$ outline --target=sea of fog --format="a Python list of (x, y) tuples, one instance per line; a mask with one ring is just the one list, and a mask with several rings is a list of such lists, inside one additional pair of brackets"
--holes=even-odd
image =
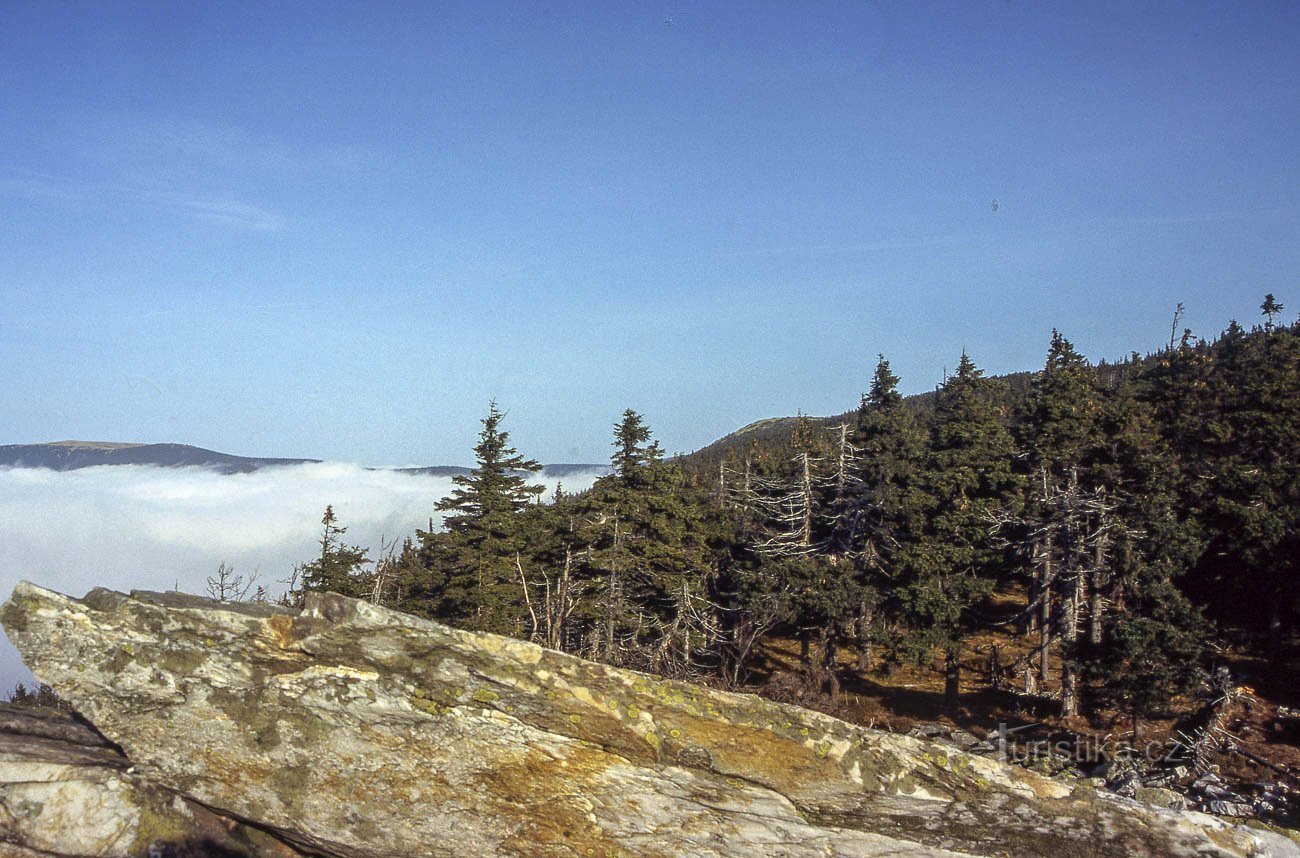
[[(324, 507), (332, 504), (348, 543), (366, 546), (375, 557), (382, 542), (400, 539), (442, 519), (433, 507), (452, 489), (452, 478), (368, 469), (339, 462), (270, 467), (246, 474), (225, 475), (205, 469), (115, 465), (60, 472), (43, 469), (0, 468), (0, 600), (6, 599), (19, 579), (79, 597), (92, 588), (168, 590), (205, 594), (208, 580), (222, 562), (244, 576), (257, 573), (259, 583), (278, 596), (294, 564), (309, 560), (317, 553)], [(8, 639), (0, 634), (0, 696), (31, 678)], [(578, 492), (590, 486), (602, 471), (594, 470), (563, 475), (564, 489)], [(558, 478), (543, 472), (536, 481), (553, 490)]]

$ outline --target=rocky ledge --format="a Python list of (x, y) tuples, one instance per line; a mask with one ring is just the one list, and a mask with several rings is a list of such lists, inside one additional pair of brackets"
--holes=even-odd
[(47, 788), (43, 798), (22, 799), (21, 790), (43, 782), (121, 782), (95, 794), (144, 792), (182, 817), (200, 808), (265, 839), (259, 848), (331, 856), (752, 856), (1000, 855), (1019, 856), (1300, 856), (1300, 846), (1278, 832), (1236, 825), (1205, 814), (1153, 808), (1078, 784), (1057, 781), (938, 743), (862, 728), (807, 710), (604, 666), (505, 637), (468, 633), (331, 594), (311, 596), (304, 611), (221, 603), (175, 594), (92, 592), (80, 600), (22, 583), (0, 611), (0, 621), (34, 673), (48, 683), (117, 748), (85, 743), (61, 774), (13, 753), (4, 759), (0, 824), (4, 838), (45, 854), (119, 855), (159, 846), (140, 825), (99, 852), (32, 840), (28, 820), (64, 813), (58, 829), (75, 830), (78, 811)]
[(260, 831), (222, 817), (172, 791), (151, 784), (131, 771), (126, 757), (90, 727), (66, 712), (0, 704), (0, 855), (4, 858), (39, 858), (52, 855), (177, 858), (181, 856), (279, 856), (289, 858), (300, 854)]

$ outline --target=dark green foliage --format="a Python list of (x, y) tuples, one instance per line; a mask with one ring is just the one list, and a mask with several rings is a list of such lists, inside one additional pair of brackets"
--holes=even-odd
[(610, 460), (616, 476), (627, 488), (636, 487), (648, 481), (649, 470), (662, 459), (662, 451), (657, 442), (650, 442), (651, 433), (640, 414), (627, 408), (620, 423), (615, 425), (614, 452)]
[(1044, 370), (1039, 374), (1026, 398), (1018, 424), (1020, 445), (1029, 455), (1030, 465), (1048, 479), (1061, 476), (1078, 465), (1095, 439), (1096, 432), (1095, 421), (1100, 405), (1100, 395), (1092, 372), (1086, 361), (1060, 333), (1054, 329)]
[(986, 379), (966, 354), (962, 354), (957, 371), (938, 390), (926, 459), (918, 480), (925, 510), (907, 553), (906, 574), (897, 586), (897, 603), (911, 631), (903, 640), (903, 650), (913, 661), (925, 661), (936, 648), (952, 662), (958, 658), (964, 635), (976, 624), (972, 612), (981, 599), (990, 594), (1006, 559), (1000, 547), (990, 538), (991, 521), (1014, 504), (1021, 483), (1012, 468), (1014, 445), (998, 405), (998, 385)]
[(711, 645), (713, 616), (704, 593), (716, 567), (715, 547), (726, 532), (719, 509), (676, 466), (653, 462), (638, 466), (631, 485), (618, 474), (597, 481), (593, 488), (574, 500), (572, 508), (580, 522), (579, 534), (586, 546), (584, 574), (590, 582), (593, 611), (592, 647), (600, 656), (615, 663), (632, 664), (675, 675), (686, 674), (701, 651)]
[(1139, 720), (1169, 708), (1176, 697), (1197, 689), (1205, 677), (1200, 662), (1206, 628), (1196, 609), (1171, 585), (1155, 585), (1145, 593), (1144, 606), (1130, 613), (1118, 614), (1108, 623), (1101, 643), (1080, 643), (1070, 655), (1083, 676), (1090, 681), (1097, 700), (1131, 716), (1135, 734), (1140, 730)]
[(476, 466), (470, 474), (453, 476), (453, 483), (457, 486), (448, 497), (438, 503), (437, 510), (451, 512), (443, 522), (448, 529), (455, 532), (465, 532), (483, 528), (485, 522), (501, 519), (524, 508), (544, 490), (528, 484), (527, 475), (541, 470), (541, 465), (536, 460), (526, 459), (509, 445), (509, 434), (499, 428), (504, 415), (491, 400), (488, 414), (483, 420), (478, 442), (474, 448)]
[(1233, 323), (1217, 342), (1198, 341), (1188, 332), (1158, 354), (1093, 367), (1056, 331), (1042, 371), (999, 381), (985, 377), (967, 355), (934, 393), (907, 399), (883, 356), (858, 411), (840, 418), (773, 420), (696, 456), (666, 462), (640, 414), (628, 408), (614, 425), (612, 474), (576, 496), (559, 492), (544, 506), (525, 479), (538, 466), (511, 448), (493, 403), (475, 449), (477, 467), (438, 508), (449, 513), (443, 532), (421, 532), (376, 582), (393, 580), (401, 605), (465, 625), (528, 637), (545, 645), (676, 676), (715, 672), (730, 682), (744, 682), (756, 648), (768, 634), (798, 636), (811, 672), (835, 670), (837, 646), (856, 645), (859, 669), (871, 669), (878, 643), (893, 657), (945, 665), (953, 693), (968, 636), (985, 622), (981, 604), (998, 586), (1029, 583), (1021, 631), (1036, 631), (1042, 683), (1061, 692), (1063, 715), (1115, 706), (1136, 719), (1147, 718), (1196, 681), (1206, 626), (1200, 613), (1279, 639), (1300, 614), (1300, 331), (1273, 321), (1283, 307), (1270, 295), (1261, 306), (1269, 323), (1250, 332)]
[(1279, 315), (1283, 311), (1284, 307), (1277, 301), (1272, 293), (1267, 293), (1264, 299), (1260, 306), (1261, 314), (1265, 316), (1267, 320), (1266, 327), (1270, 332), (1273, 328), (1273, 320), (1275, 315)]
[(1284, 624), (1300, 610), (1300, 333), (1295, 327), (1278, 327), (1251, 336), (1234, 324), (1207, 352), (1205, 367), (1188, 397), (1195, 418), (1172, 427), (1175, 446), (1184, 451), (1183, 505), (1199, 521), (1207, 546), (1196, 565), (1193, 588), (1216, 615), (1247, 623), (1263, 614), (1274, 649), (1280, 645)]
[(900, 552), (919, 527), (926, 501), (921, 489), (919, 476), (925, 450), (926, 437), (923, 425), (905, 405), (897, 387), (899, 380), (884, 357), (880, 356), (869, 392), (863, 398), (852, 440), (861, 461), (854, 474), (854, 490), (837, 523), (838, 535), (858, 557), (870, 583), (898, 578), (903, 560)]
[(301, 587), (304, 591), (333, 592), (356, 598), (367, 598), (370, 581), (363, 571), (364, 565), (368, 562), (367, 551), (359, 546), (345, 544), (342, 539), (347, 529), (337, 525), (337, 519), (332, 507), (327, 505), (322, 520), (321, 550), (319, 556), (299, 567)]
[(33, 689), (28, 689), (23, 682), (19, 682), (4, 701), (15, 706), (28, 707), (40, 707), (65, 710), (70, 710), (70, 705), (59, 696), (52, 687), (43, 683), (38, 683)]
[(432, 610), (440, 618), (458, 620), (477, 630), (521, 634), (525, 626), (520, 573), (521, 556), (528, 546), (517, 515), (537, 500), (544, 488), (528, 484), (527, 476), (542, 469), (537, 461), (525, 458), (510, 446), (508, 433), (499, 428), (504, 415), (492, 401), (474, 450), (477, 464), (470, 474), (452, 477), (456, 487), (436, 508), (449, 513), (444, 520), (445, 535), (420, 531), (422, 560), (432, 574)]

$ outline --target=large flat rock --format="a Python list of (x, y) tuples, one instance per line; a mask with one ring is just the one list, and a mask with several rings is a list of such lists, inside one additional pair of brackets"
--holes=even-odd
[(147, 855), (168, 858), (181, 855), (272, 856), (290, 857), (298, 854), (259, 831), (221, 817), (169, 790), (150, 783), (131, 771), (127, 758), (95, 731), (65, 712), (0, 704), (0, 858), (50, 858), (55, 855), (82, 858), (134, 858)]
[(1296, 855), (1300, 848), (1280, 835), (1233, 825), (1203, 814), (1157, 810), (928, 742), (859, 727), (807, 710), (603, 666), (505, 637), (468, 633), (331, 594), (312, 596), (303, 612), (216, 603), (172, 594), (93, 592), (79, 600), (21, 583), (0, 613), (0, 620), (30, 667), (127, 754), (137, 777), (274, 832), (306, 851), (348, 856), (588, 856), (875, 856), (1004, 855), (1027, 856)]

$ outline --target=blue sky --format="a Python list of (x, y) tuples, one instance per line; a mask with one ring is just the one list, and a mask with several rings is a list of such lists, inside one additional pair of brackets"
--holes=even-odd
[(1266, 3), (485, 3), (7, 3), (0, 8), (0, 444), (78, 438), (183, 442), (248, 455), (309, 456), (373, 464), (465, 463), (489, 397), (510, 411), (506, 426), (523, 452), (548, 461), (604, 461), (613, 423), (627, 406), (643, 412), (667, 450), (692, 450), (756, 418), (852, 408), (883, 351), (911, 393), (933, 388), (964, 348), (990, 373), (1038, 367), (1055, 325), (1092, 359), (1159, 347), (1178, 301), (1196, 332), (1212, 336), (1232, 318), (1254, 321), (1264, 292), (1299, 310), (1300, 3)]

